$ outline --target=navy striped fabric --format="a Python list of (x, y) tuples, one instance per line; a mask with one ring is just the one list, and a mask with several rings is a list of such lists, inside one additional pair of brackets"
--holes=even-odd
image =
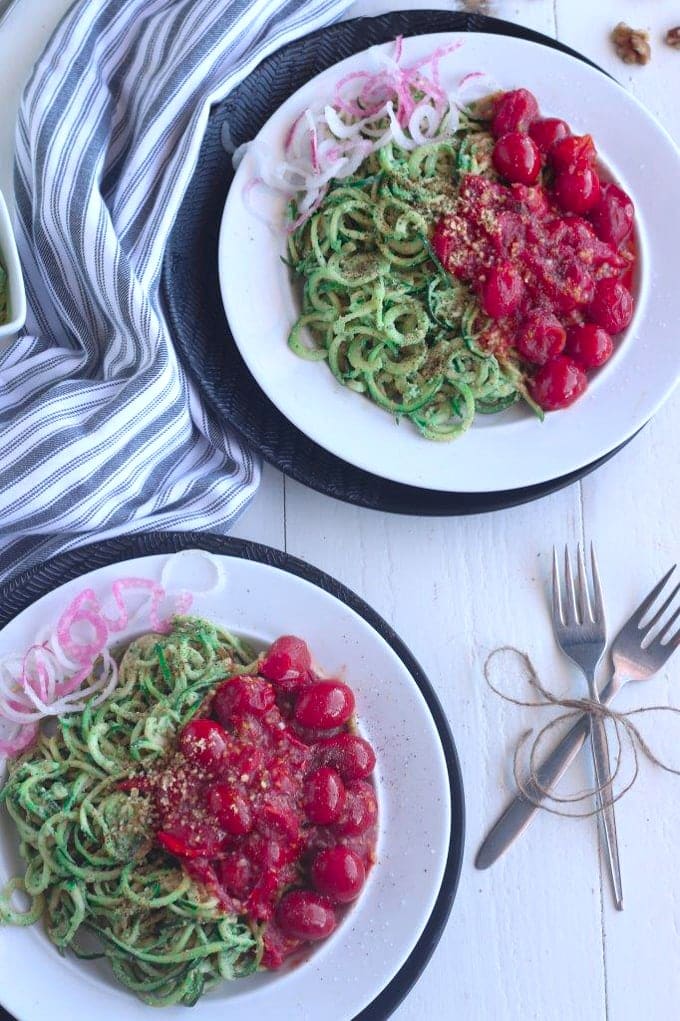
[(27, 334), (0, 352), (0, 579), (93, 538), (160, 528), (226, 530), (256, 491), (260, 464), (223, 423), (211, 417), (178, 363), (160, 303), (159, 283), (165, 243), (196, 163), (211, 104), (221, 99), (268, 54), (287, 42), (339, 17), (350, 0), (83, 0), (68, 13), (42, 55), (25, 90), (18, 123), (15, 174), (18, 242), (25, 272), (29, 310)]

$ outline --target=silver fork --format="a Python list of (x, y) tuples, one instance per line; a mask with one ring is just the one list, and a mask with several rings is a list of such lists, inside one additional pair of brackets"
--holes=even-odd
[[(600, 701), (607, 706), (628, 680), (647, 680), (656, 674), (680, 645), (680, 626), (671, 634), (672, 628), (680, 616), (680, 605), (650, 642), (651, 635), (660, 624), (680, 590), (680, 584), (676, 585), (649, 621), (643, 622), (663, 593), (675, 569), (675, 564), (655, 586), (623, 626), (613, 643), (611, 654), (614, 669), (612, 677), (600, 692)], [(479, 850), (475, 862), (477, 868), (484, 869), (491, 866), (526, 828), (539, 810), (541, 800), (559, 781), (578, 754), (590, 732), (590, 717), (586, 713), (579, 718), (536, 771), (536, 782), (527, 782), (527, 797), (519, 792), (504, 811), (487, 836)]]
[[(580, 543), (577, 548), (578, 583), (575, 588), (568, 548), (564, 547), (566, 597), (562, 598), (557, 550), (553, 547), (552, 608), (553, 628), (557, 642), (566, 656), (578, 665), (588, 681), (590, 698), (599, 704), (600, 698), (595, 680), (596, 670), (606, 647), (606, 625), (601, 585), (593, 545), (590, 550), (591, 556), (593, 599), (590, 598), (585, 560)], [(611, 777), (609, 748), (604, 717), (597, 713), (590, 713), (591, 746), (597, 790), (596, 797), (600, 813), (616, 908), (623, 910), (623, 898)]]

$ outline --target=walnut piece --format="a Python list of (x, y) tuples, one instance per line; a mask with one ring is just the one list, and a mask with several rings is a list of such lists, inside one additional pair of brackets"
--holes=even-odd
[(668, 30), (665, 37), (665, 40), (668, 45), (675, 48), (680, 48), (680, 26)]
[(651, 49), (649, 41), (649, 33), (641, 29), (633, 29), (621, 21), (612, 31), (611, 38), (618, 55), (624, 62), (645, 65), (651, 58)]
[(489, 14), (489, 0), (462, 0), (462, 6), (465, 11), (469, 13)]

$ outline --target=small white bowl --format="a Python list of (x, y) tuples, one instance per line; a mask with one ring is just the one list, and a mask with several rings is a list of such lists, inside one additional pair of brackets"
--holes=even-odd
[(4, 267), (7, 274), (9, 294), (8, 299), (8, 309), (10, 318), (5, 322), (0, 324), (0, 340), (16, 333), (23, 327), (26, 317), (26, 297), (23, 276), (10, 216), (7, 205), (2, 192), (0, 192), (0, 261)]

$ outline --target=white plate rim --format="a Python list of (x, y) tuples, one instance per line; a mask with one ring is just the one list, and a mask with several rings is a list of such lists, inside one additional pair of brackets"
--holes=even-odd
[[(224, 209), (220, 232), (218, 265), (222, 298), (235, 341), (258, 385), (289, 420), (315, 442), (348, 463), (383, 478), (419, 488), (455, 493), (492, 493), (546, 483), (578, 471), (614, 451), (643, 426), (671, 394), (680, 378), (680, 360), (673, 352), (671, 325), (672, 319), (658, 299), (650, 316), (648, 297), (650, 278), (654, 278), (655, 292), (672, 296), (672, 259), (660, 259), (647, 236), (650, 219), (640, 207), (638, 192), (629, 186), (619, 146), (599, 146), (618, 180), (633, 193), (637, 203), (642, 269), (636, 316), (616, 357), (597, 376), (587, 395), (566, 412), (548, 416), (543, 426), (527, 417), (507, 424), (504, 444), (480, 443), (479, 436), (489, 431), (480, 427), (451, 445), (401, 440), (409, 423), (404, 423), (399, 442), (392, 450), (393, 433), (388, 437), (389, 416), (338, 385), (327, 370), (325, 384), (309, 374), (325, 367), (302, 362), (288, 351), (284, 338), (295, 313), (289, 285), (282, 286), (280, 274), (268, 293), (281, 343), (276, 358), (291, 358), (282, 378), (295, 381), (286, 395), (278, 384), (275, 370), (261, 370), (272, 349), (258, 342), (270, 335), (273, 321), (259, 311), (256, 324), (249, 328), (248, 257), (244, 257), (244, 239), (257, 235), (257, 219), (244, 211), (240, 196), (245, 179), (253, 172), (252, 154), (247, 153), (232, 183)], [(570, 75), (584, 75), (598, 96), (602, 89), (629, 113), (662, 150), (669, 164), (663, 168), (672, 193), (678, 193), (680, 154), (672, 139), (635, 98), (601, 70), (575, 56), (537, 42), (502, 35), (458, 32), (412, 36), (405, 39), (405, 52), (415, 58), (458, 35), (471, 52), (475, 45), (506, 53), (513, 66), (549, 59), (553, 79), (568, 67)], [(312, 93), (321, 94), (341, 74), (367, 64), (365, 50), (322, 72), (284, 102), (259, 133), (260, 138), (276, 139)], [(655, 382), (651, 389), (625, 391), (624, 382), (640, 383), (639, 365), (629, 356), (641, 322), (662, 353), (653, 362)], [(336, 413), (341, 408), (343, 425), (362, 423), (349, 444), (345, 432), (340, 437), (328, 409)], [(319, 386), (324, 413), (315, 417), (308, 400), (310, 379)], [(659, 219), (658, 210), (652, 233), (655, 241), (669, 237), (667, 214)], [(607, 133), (592, 124), (593, 109), (576, 128), (593, 129), (597, 140)], [(448, 461), (433, 461), (432, 447), (452, 452)], [(595, 393), (606, 392), (609, 404), (594, 405)], [(639, 361), (647, 344), (637, 338), (635, 350)], [(618, 390), (620, 399), (611, 416), (611, 398)], [(533, 82), (515, 80), (500, 82), (505, 87)], [(568, 430), (563, 420), (579, 412)], [(367, 443), (365, 427), (370, 420), (371, 443)], [(563, 113), (567, 111), (546, 107), (546, 113)], [(229, 257), (234, 249), (240, 254), (236, 260)]]
[[(232, 540), (214, 536), (173, 535), (160, 533), (157, 539), (164, 551), (148, 554), (149, 536), (127, 538), (140, 541), (129, 551), (140, 555), (135, 558), (136, 563), (164, 560), (167, 553), (174, 552), (178, 549), (204, 549), (216, 543), (222, 555), (248, 565), (252, 568), (263, 568), (267, 571), (291, 575), (344, 606), (366, 624), (380, 641), (386, 642), (411, 676), (422, 695), (429, 695), (426, 700), (442, 748), (452, 801), (450, 823), (459, 825), (457, 836), (449, 825), (448, 847), (443, 875), (447, 880), (447, 890), (441, 881), (430, 913), (419, 939), (394, 976), (381, 988), (376, 988), (370, 1002), (361, 1005), (362, 1017), (369, 1016), (372, 1004), (376, 997), (381, 1000), (387, 995), (391, 997), (392, 1009), (406, 994), (428, 960), (441, 934), (454, 897), (462, 861), (464, 830), (462, 781), (454, 744), (447, 722), (432, 686), (410, 652), (389, 626), (366, 604), (349, 590), (315, 568), (284, 553), (241, 540)], [(58, 575), (58, 564), (81, 554), (85, 564), (87, 555), (92, 550), (98, 551), (112, 546), (111, 540), (59, 557), (45, 565), (52, 580)], [(263, 1017), (262, 1008), (266, 1005), (259, 995), (251, 1005), (257, 1009), (252, 1014), (248, 1008), (249, 996), (243, 1002), (238, 998), (241, 1014), (246, 1020), (250, 1017)], [(4, 993), (5, 1005), (22, 1021), (37, 1021), (38, 1015), (22, 1010), (21, 1005), (7, 998)], [(132, 1018), (148, 1015), (149, 1009), (128, 998), (122, 1002), (127, 1004), (126, 1014)], [(198, 1017), (212, 1018), (217, 1015), (209, 1009), (217, 1002), (230, 1002), (230, 1000), (215, 1001), (201, 1000), (202, 1010), (194, 1009)], [(81, 580), (90, 580), (92, 572), (83, 573), (83, 566), (71, 573), (75, 581), (64, 584), (80, 588)], [(27, 578), (30, 586), (33, 571), (12, 582), (13, 596), (16, 592), (15, 582), (20, 589)], [(179, 1017), (184, 1016), (184, 1008), (166, 1008), (163, 1015)], [(438, 914), (436, 931), (433, 939), (430, 931), (434, 914)], [(116, 562), (122, 559), (115, 555), (109, 564), (119, 573), (119, 569)], [(78, 983), (81, 1004), (87, 983)], [(274, 981), (273, 987), (279, 990), (279, 983), (286, 982), (287, 975)], [(439, 712), (439, 720), (432, 710), (431, 699), (435, 702)], [(94, 574), (99, 575), (107, 570), (106, 566), (96, 567)], [(97, 1006), (101, 1016), (108, 1018), (108, 1011), (102, 1012), (102, 1003)], [(12, 624), (8, 624), (0, 634), (0, 648), (2, 644), (2, 636)], [(44, 601), (53, 593), (48, 592), (46, 596), (38, 598), (37, 602)], [(34, 604), (29, 598), (29, 608), (22, 613), (29, 613)], [(51, 949), (45, 937), (40, 935), (46, 946)], [(409, 973), (399, 982), (402, 971)], [(0, 946), (2, 942), (2, 933), (9, 930), (0, 930)], [(64, 587), (51, 584), (49, 589)], [(30, 930), (12, 930), (19, 933)], [(420, 959), (414, 962), (417, 955)], [(0, 625), (3, 619), (0, 615)]]

